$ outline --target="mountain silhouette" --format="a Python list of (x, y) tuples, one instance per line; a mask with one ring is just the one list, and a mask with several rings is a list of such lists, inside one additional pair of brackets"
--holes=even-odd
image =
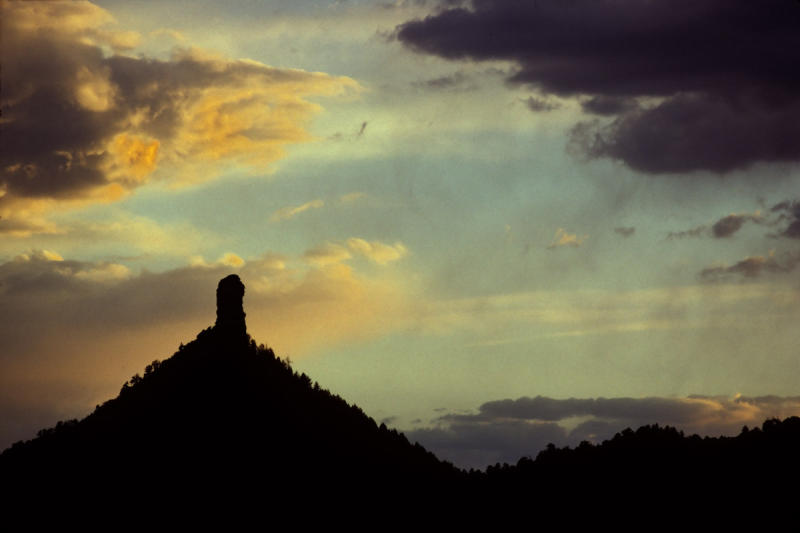
[(536, 512), (569, 519), (571, 524), (594, 525), (622, 518), (641, 520), (659, 516), (659, 524), (680, 524), (687, 516), (713, 518), (715, 525), (735, 521), (736, 513), (714, 514), (718, 508), (729, 508), (735, 500), (745, 498), (750, 510), (769, 518), (772, 506), (794, 504), (800, 471), (800, 418), (766, 420), (761, 428), (746, 428), (736, 437), (703, 438), (656, 425), (626, 430), (599, 445), (586, 442), (575, 448), (550, 446), (534, 458), (522, 457), (516, 465), (490, 465), (486, 471), (461, 471), (364, 414), (359, 408), (324, 389), (248, 336), (243, 305), (244, 286), (236, 274), (218, 282), (216, 322), (166, 360), (153, 362), (123, 385), (118, 396), (100, 405), (84, 419), (61, 422), (28, 441), (16, 443), (0, 455), (1, 502), (10, 510), (19, 502), (44, 508), (56, 501), (78, 509), (89, 504), (132, 514), (147, 508), (195, 523), (208, 513), (258, 517), (314, 512), (328, 518), (381, 520), (401, 514), (406, 521), (420, 513), (449, 523), (472, 526), (476, 519), (494, 524)]
[(376, 423), (355, 406), (321, 388), (306, 375), (294, 372), (288, 362), (275, 356), (271, 349), (258, 345), (247, 333), (243, 304), (244, 286), (236, 274), (220, 280), (217, 290), (217, 318), (214, 326), (205, 330), (168, 359), (153, 362), (123, 385), (118, 396), (100, 405), (85, 419), (60, 422), (53, 428), (40, 431), (35, 439), (15, 444), (0, 456), (0, 479), (12, 480), (31, 491), (47, 490), (64, 495), (78, 486), (101, 498), (110, 486), (124, 499), (156, 493), (173, 498), (223, 500), (294, 494), (307, 498), (330, 498), (350, 495), (362, 498), (377, 494), (401, 494), (411, 485), (422, 489), (454, 484), (464, 474), (396, 431)]

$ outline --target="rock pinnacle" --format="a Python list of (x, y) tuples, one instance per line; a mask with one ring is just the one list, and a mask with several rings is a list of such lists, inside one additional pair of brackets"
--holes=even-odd
[(246, 335), (245, 313), (243, 309), (243, 299), (245, 288), (238, 275), (232, 274), (219, 281), (216, 294), (217, 300), (217, 316), (215, 326), (216, 330), (227, 335), (235, 336)]

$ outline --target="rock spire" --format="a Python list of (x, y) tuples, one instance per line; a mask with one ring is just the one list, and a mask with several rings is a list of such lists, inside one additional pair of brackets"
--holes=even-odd
[(219, 281), (216, 294), (217, 300), (217, 316), (215, 326), (216, 330), (227, 335), (246, 335), (245, 313), (243, 309), (243, 299), (245, 287), (238, 275), (232, 274)]

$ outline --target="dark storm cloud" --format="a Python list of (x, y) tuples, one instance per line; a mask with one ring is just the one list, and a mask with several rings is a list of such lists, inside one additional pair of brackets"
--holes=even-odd
[(405, 432), (412, 440), (416, 440), (439, 455), (463, 467), (483, 468), (496, 462), (515, 463), (522, 456), (534, 456), (549, 443), (574, 446), (582, 441), (601, 442), (628, 427), (635, 428), (649, 424), (670, 425), (691, 434), (720, 436), (737, 434), (743, 425), (758, 426), (767, 418), (792, 416), (800, 413), (800, 397), (763, 396), (759, 397), (716, 397), (695, 395), (682, 398), (613, 398), (555, 399), (541, 396), (493, 401), (481, 405), (477, 414), (448, 414), (438, 418), (436, 427)]
[(616, 227), (615, 229), (614, 227), (614, 232), (626, 238), (632, 236), (635, 232), (635, 227)]
[(600, 95), (581, 102), (581, 105), (584, 111), (598, 115), (616, 115), (624, 112), (633, 110), (638, 107), (636, 101), (631, 98), (604, 95)]
[(545, 99), (532, 96), (524, 100), (524, 101), (529, 109), (534, 112), (545, 112), (554, 110), (559, 108), (560, 106), (558, 103)]
[[(3, 24), (3, 50), (2, 57), (3, 79), (2, 104), (4, 120), (2, 149), (0, 153), (0, 180), (8, 197), (70, 197), (102, 184), (105, 180), (100, 165), (101, 142), (111, 136), (124, 114), (104, 108), (106, 94), (99, 94), (93, 102), (91, 90), (85, 95), (84, 106), (75, 97), (79, 85), (78, 74), (92, 67), (102, 68), (103, 59), (101, 47), (80, 43), (70, 34), (34, 32), (18, 27), (8, 19)], [(85, 79), (88, 85), (97, 82), (97, 92), (101, 93), (102, 73), (97, 80)]]
[(610, 122), (580, 123), (571, 134), (571, 144), (590, 157), (607, 157), (623, 161), (633, 169), (654, 174), (706, 170), (723, 173), (759, 162), (800, 160), (800, 75), (796, 67), (800, 58), (800, 4), (786, 0), (663, 0), (653, 1), (541, 0), (533, 3), (508, 0), (474, 0), (471, 8), (459, 7), (442, 10), (421, 20), (410, 21), (397, 28), (397, 39), (414, 50), (456, 60), (511, 60), (519, 67), (509, 78), (510, 83), (532, 86), (545, 93), (561, 96), (587, 96), (582, 105), (588, 112), (616, 117)]
[(751, 256), (739, 261), (733, 265), (729, 266), (717, 266), (705, 268), (700, 272), (699, 276), (702, 280), (709, 281), (714, 281), (729, 278), (735, 276), (742, 276), (746, 278), (755, 278), (765, 273), (785, 273), (792, 272), (800, 263), (800, 252), (786, 252), (777, 257), (774, 253), (765, 256)]

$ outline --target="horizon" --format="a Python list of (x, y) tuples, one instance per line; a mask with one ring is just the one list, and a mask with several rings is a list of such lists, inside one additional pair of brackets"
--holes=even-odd
[(367, 1), (239, 3), (97, 1), (93, 2), (3, 2), (2, 105), (0, 173), (0, 450), (64, 419), (84, 417), (154, 359), (164, 359), (214, 321), (216, 281), (235, 273), (246, 285), (244, 304), (249, 333), (330, 391), (460, 467), (478, 467), (534, 455), (551, 441), (559, 446), (601, 441), (626, 428), (655, 423), (702, 435), (732, 435), (772, 417), (800, 416), (798, 341), (800, 238), (800, 110), (797, 33), (800, 5), (773, 0), (768, 7), (727, 1), (594, 4), (584, 0), (563, 7), (555, 0), (529, 5), (497, 0), (462, 2)]

